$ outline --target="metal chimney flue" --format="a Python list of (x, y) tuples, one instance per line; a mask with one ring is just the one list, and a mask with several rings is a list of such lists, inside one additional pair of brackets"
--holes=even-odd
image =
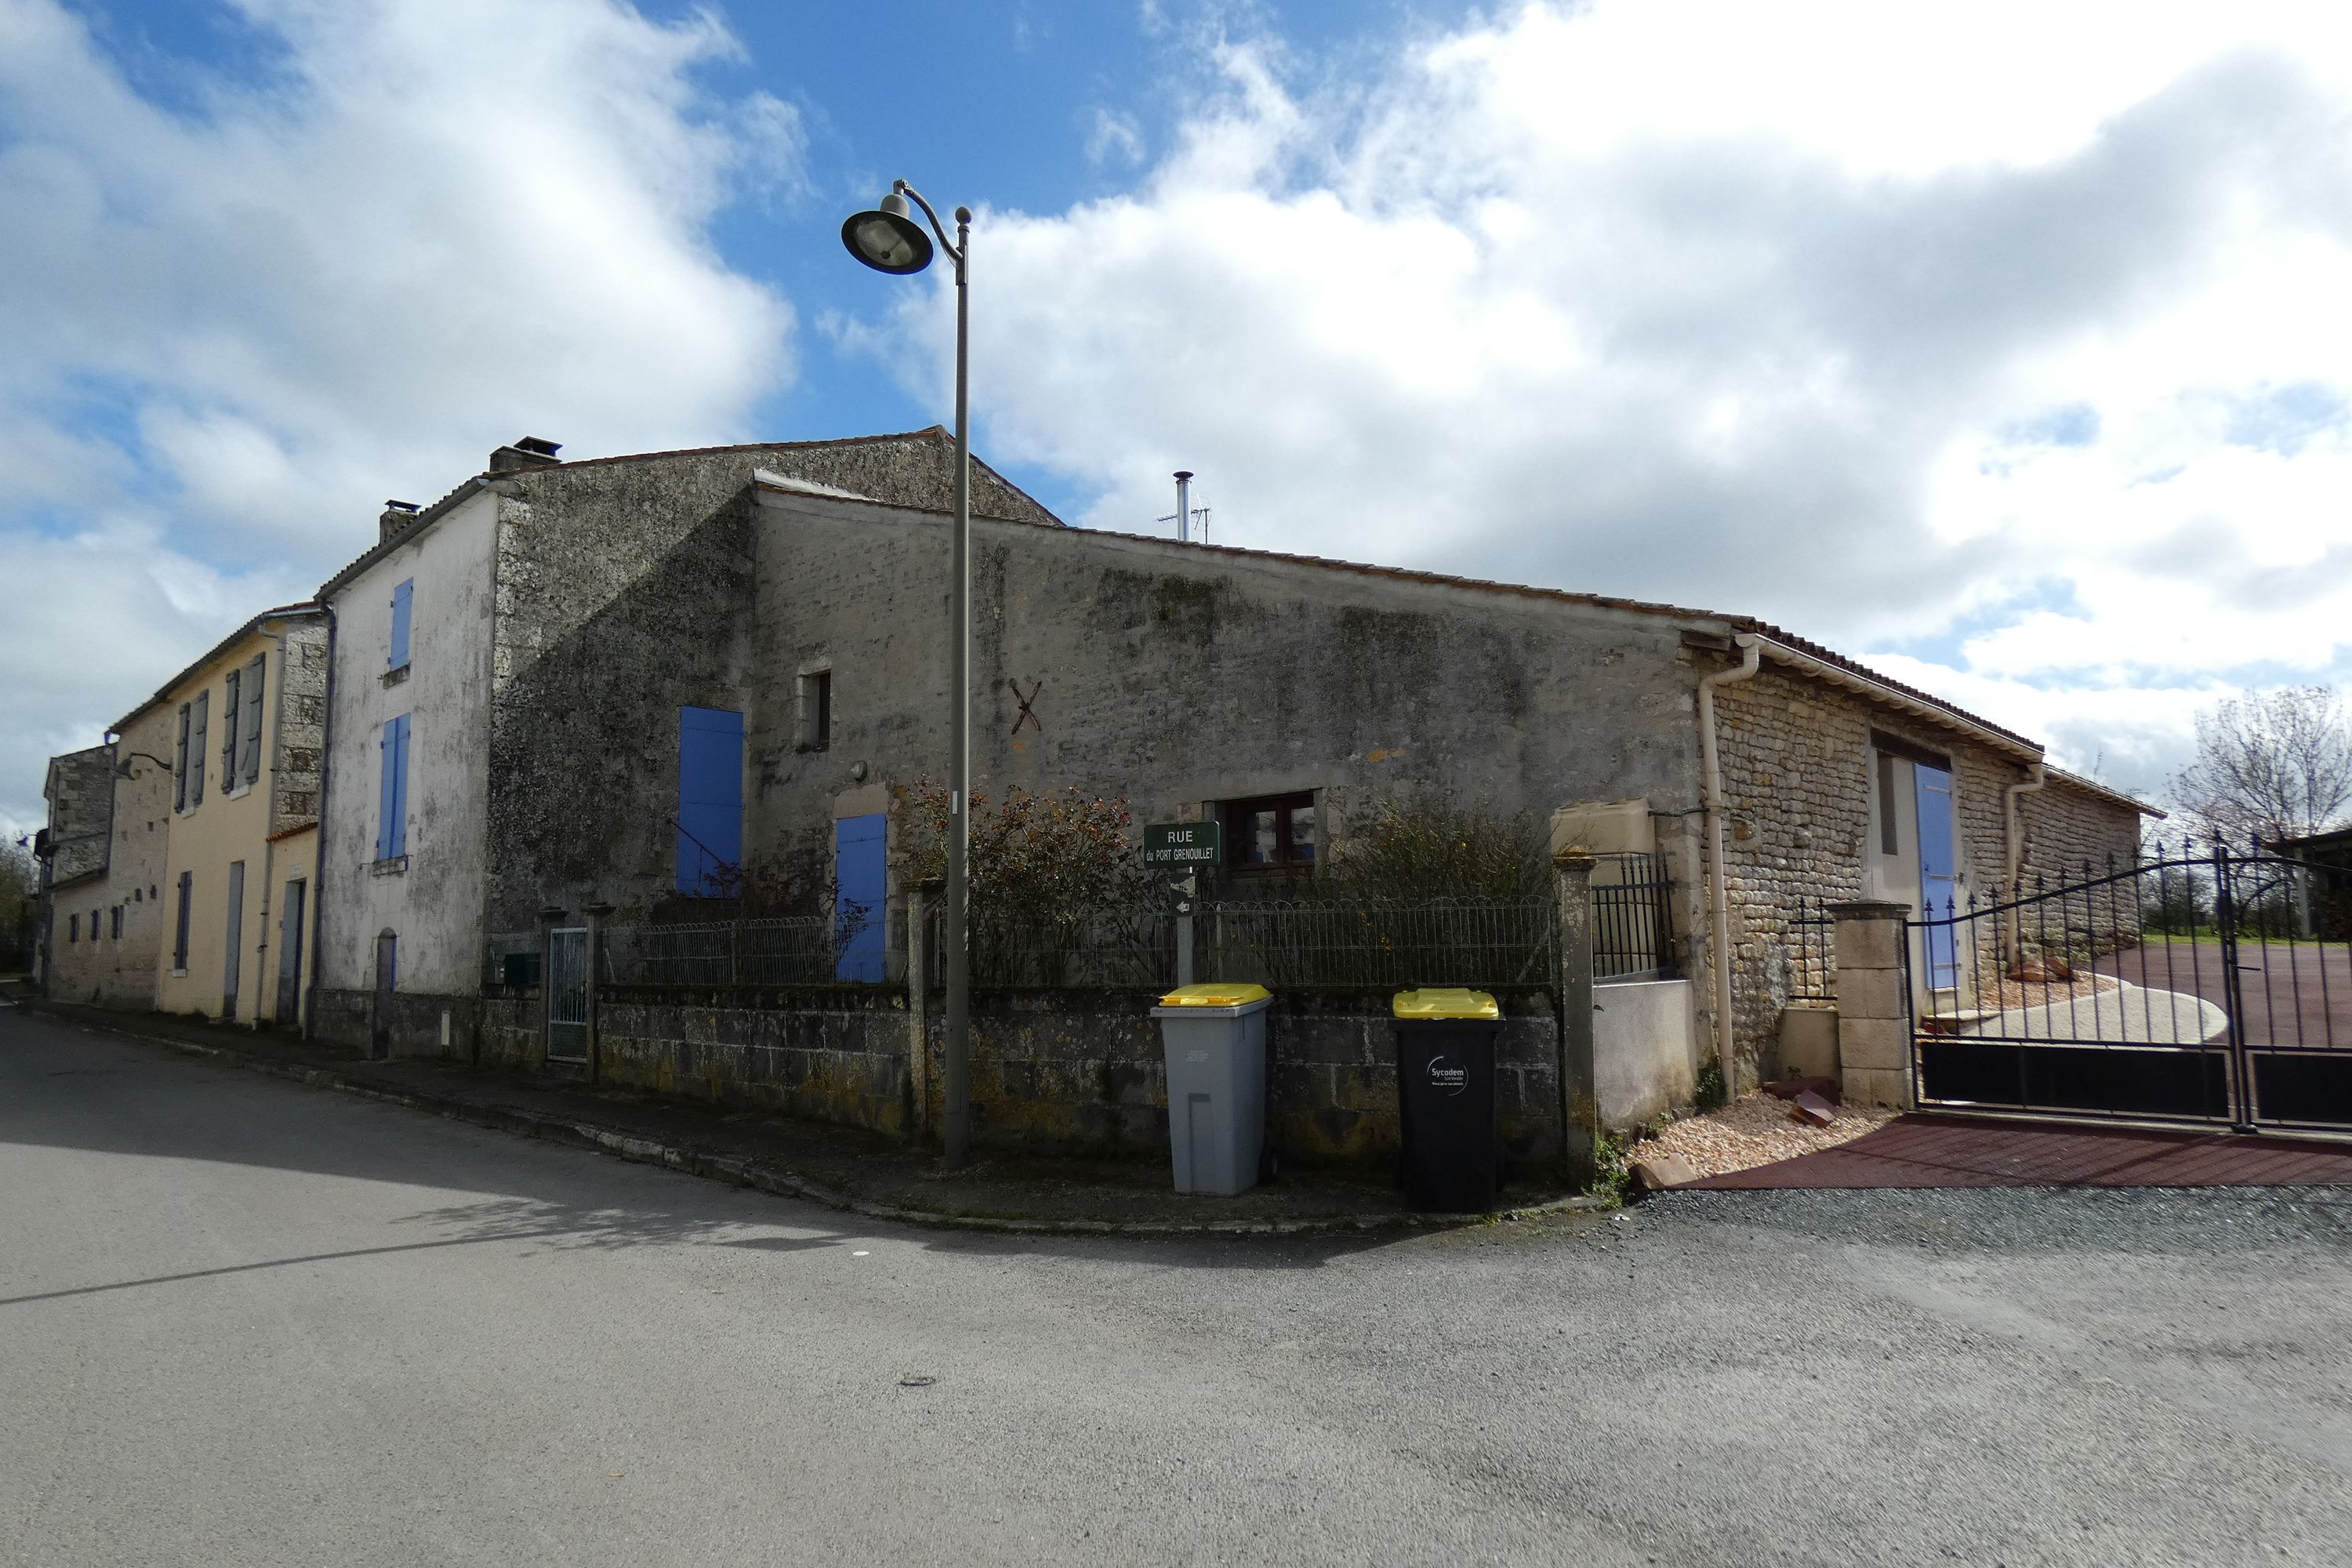
[(1178, 537), (1180, 542), (1190, 542), (1191, 516), (1189, 495), (1190, 484), (1194, 476), (1191, 470), (1178, 470), (1173, 474), (1177, 490), (1177, 513)]

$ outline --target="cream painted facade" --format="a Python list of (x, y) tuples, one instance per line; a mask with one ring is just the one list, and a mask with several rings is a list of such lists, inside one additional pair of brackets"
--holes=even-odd
[(310, 988), (316, 904), (320, 743), (327, 658), (324, 613), (306, 605), (258, 616), (158, 694), (173, 771), (170, 797), (163, 804), (171, 822), (161, 879), (162, 921), (155, 972), (155, 1005), (161, 1011), (251, 1023), (299, 1024)]

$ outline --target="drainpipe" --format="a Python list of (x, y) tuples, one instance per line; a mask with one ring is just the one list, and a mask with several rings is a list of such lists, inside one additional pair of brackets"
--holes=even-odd
[(2006, 786), (2003, 792), (2008, 892), (2004, 896), (2012, 900), (2018, 896), (2016, 890), (2021, 868), (2022, 842), (2018, 801), (2022, 795), (2041, 790), (2046, 782), (2045, 764), (2037, 763), (2031, 765), (2027, 778)]
[(1711, 938), (1715, 952), (1717, 1049), (1727, 1100), (1738, 1097), (1732, 1013), (1733, 996), (1724, 805), (1714, 700), (1716, 687), (1750, 679), (1759, 671), (1761, 650), (1760, 639), (1751, 634), (1738, 634), (1733, 641), (1744, 651), (1741, 665), (1705, 676), (1698, 681), (1697, 695), (1705, 808), (1709, 851), (1709, 887)]
[[(2021, 824), (2018, 802), (2022, 795), (2041, 790), (2046, 782), (2046, 765), (2037, 763), (2031, 765), (2027, 778), (2007, 785), (2003, 793), (2006, 848), (2007, 890), (2000, 896), (2012, 902), (2018, 899), (2022, 853)], [(2021, 937), (2014, 918), (2008, 922), (2005, 960), (2012, 965), (2021, 957)]]

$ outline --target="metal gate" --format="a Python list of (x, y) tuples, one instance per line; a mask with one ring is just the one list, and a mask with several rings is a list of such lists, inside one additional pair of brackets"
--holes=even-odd
[(2053, 885), (2038, 879), (2012, 898), (1986, 904), (1947, 902), (1942, 914), (1908, 922), (1905, 976), (1914, 1015), (1916, 1091), (1922, 1107), (2187, 1122), (2242, 1130), (2352, 1130), (2352, 872), (2263, 851), (2236, 856), (2225, 845), (2183, 846), (2132, 865)]
[(585, 1061), (588, 1043), (588, 931), (583, 928), (553, 928), (550, 933), (546, 1000), (547, 1057), (551, 1060)]

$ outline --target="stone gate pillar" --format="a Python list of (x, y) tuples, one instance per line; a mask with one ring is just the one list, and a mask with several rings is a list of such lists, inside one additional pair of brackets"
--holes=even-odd
[(1596, 863), (1594, 857), (1575, 848), (1554, 857), (1559, 925), (1559, 973), (1556, 986), (1562, 1161), (1574, 1181), (1589, 1182), (1593, 1173), (1599, 1125), (1593, 1012), (1594, 938), (1590, 883)]
[(1906, 995), (1903, 958), (1907, 906), (1894, 902), (1857, 901), (1828, 905), (1827, 912), (1832, 921), (1840, 1058), (1844, 1098), (1852, 1103), (1909, 1109), (1914, 1105), (1912, 1026)]

